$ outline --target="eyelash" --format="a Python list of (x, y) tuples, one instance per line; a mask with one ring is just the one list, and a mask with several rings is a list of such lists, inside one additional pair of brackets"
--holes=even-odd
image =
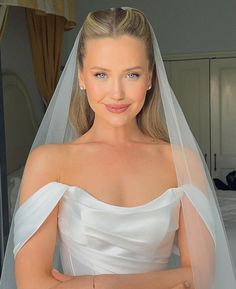
[[(128, 73), (136, 76), (134, 77), (137, 78), (141, 75), (140, 74), (136, 73)], [(104, 74), (105, 76), (105, 73), (95, 73), (94, 76), (97, 77), (99, 75)]]

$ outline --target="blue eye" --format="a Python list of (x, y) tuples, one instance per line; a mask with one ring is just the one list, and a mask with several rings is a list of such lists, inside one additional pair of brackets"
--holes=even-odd
[(103, 78), (105, 77), (98, 77), (99, 75), (102, 76), (101, 75), (105, 76), (105, 73), (96, 73), (95, 75), (96, 77), (104, 79)]
[[(98, 73), (94, 74), (95, 76), (96, 77), (101, 79), (105, 79), (106, 75), (105, 73)], [(128, 74), (132, 80), (133, 79), (140, 77), (138, 76), (141, 76), (137, 73), (130, 73)]]
[(139, 74), (137, 73), (130, 73), (128, 74), (132, 76), (133, 77), (129, 77), (133, 79), (134, 78), (138, 78), (139, 76)]

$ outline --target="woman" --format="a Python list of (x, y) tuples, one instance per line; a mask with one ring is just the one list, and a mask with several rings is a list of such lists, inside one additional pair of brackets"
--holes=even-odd
[[(220, 289), (222, 284), (219, 280), (227, 273), (227, 285), (235, 285), (234, 273), (221, 221), (207, 176), (190, 130), (176, 101), (168, 84), (152, 29), (143, 13), (133, 8), (117, 8), (92, 12), (88, 15), (78, 36), (68, 62), (40, 128), (25, 167), (20, 190), (19, 207), (14, 217), (14, 249), (16, 286), (20, 289), (37, 288), (65, 289), (70, 288), (108, 288), (119, 289), (131, 288), (162, 289), (173, 288)], [(54, 260), (54, 251), (58, 244), (63, 274), (52, 271), (53, 265), (58, 267), (59, 261)], [(179, 266), (170, 269), (170, 258), (178, 246)], [(228, 265), (227, 272), (223, 272), (218, 256)], [(72, 102), (70, 98), (73, 81), (79, 86), (73, 87)], [(216, 244), (221, 245), (219, 256), (215, 249)], [(78, 67), (73, 68), (77, 56)]]

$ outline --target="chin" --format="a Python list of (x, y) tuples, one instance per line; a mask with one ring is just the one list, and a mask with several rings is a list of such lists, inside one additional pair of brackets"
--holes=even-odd
[(130, 125), (134, 122), (136, 122), (136, 116), (132, 117), (134, 118), (129, 119), (111, 120), (108, 121), (112, 126), (117, 127), (122, 127)]
[(125, 121), (119, 120), (115, 121), (107, 120), (107, 124), (108, 123), (112, 126), (116, 127), (120, 127), (128, 125), (130, 122), (129, 121)]

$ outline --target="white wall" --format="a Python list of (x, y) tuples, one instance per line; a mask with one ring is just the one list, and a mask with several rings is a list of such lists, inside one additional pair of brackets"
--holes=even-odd
[(98, 1), (77, 1), (77, 16), (78, 26), (72, 31), (66, 33), (65, 38), (65, 44), (63, 56), (63, 62), (67, 58), (70, 51), (76, 35), (84, 20), (89, 11), (111, 7), (129, 6), (138, 8), (142, 10), (151, 22), (156, 33), (162, 54), (171, 54), (224, 51), (236, 51), (236, 0), (172, 0), (140, 0), (132, 1), (128, 0), (124, 1), (110, 0), (100, 0)]
[(15, 74), (20, 77), (32, 98), (34, 114), (37, 121), (40, 122), (42, 118), (43, 114), (43, 103), (39, 94), (38, 91), (35, 80), (32, 62), (30, 42), (29, 39), (25, 16), (25, 10), (21, 8), (10, 7), (7, 22), (6, 29), (3, 38), (1, 42), (1, 52), (2, 68), (2, 72), (11, 72)]

